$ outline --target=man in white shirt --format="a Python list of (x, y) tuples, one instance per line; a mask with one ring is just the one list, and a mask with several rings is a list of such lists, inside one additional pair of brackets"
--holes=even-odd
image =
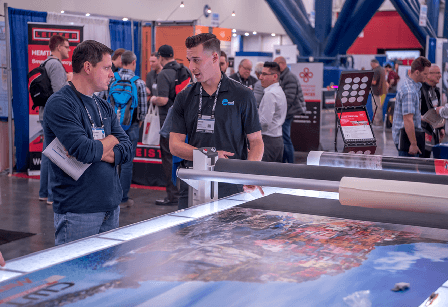
[(265, 62), (260, 77), (261, 84), (264, 89), (264, 94), (259, 106), (259, 117), (262, 130), (261, 131), (264, 144), (264, 152), (262, 161), (269, 162), (282, 162), (284, 146), (282, 135), (282, 126), (285, 120), (287, 112), (287, 101), (283, 89), (279, 86), (280, 66), (275, 62)]

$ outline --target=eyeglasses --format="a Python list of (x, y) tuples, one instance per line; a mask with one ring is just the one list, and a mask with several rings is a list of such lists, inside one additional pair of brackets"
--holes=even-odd
[(428, 74), (434, 74), (441, 75), (441, 72), (431, 72)]
[(270, 73), (262, 72), (261, 75), (265, 76), (269, 75), (273, 75), (276, 73)]
[(253, 68), (248, 68), (243, 66), (240, 68), (242, 68), (247, 71), (251, 71), (252, 69)]

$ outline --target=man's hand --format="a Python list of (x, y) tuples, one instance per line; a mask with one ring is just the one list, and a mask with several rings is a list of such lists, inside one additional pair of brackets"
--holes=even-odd
[(408, 154), (409, 152), (409, 154), (415, 156), (413, 155), (417, 155), (417, 153), (418, 153), (422, 154), (420, 150), (417, 145), (418, 144), (411, 144), (409, 150)]
[(114, 158), (115, 156), (113, 152), (113, 149), (115, 145), (119, 144), (119, 143), (118, 139), (114, 136), (109, 134), (106, 138), (99, 140), (103, 145), (103, 154), (101, 160), (105, 162), (112, 163), (114, 163)]
[(148, 96), (151, 95), (151, 92), (149, 88), (147, 87), (145, 87), (146, 93)]
[(445, 106), (440, 106), (435, 108), (437, 114), (440, 115), (440, 109), (441, 109)]
[(234, 153), (229, 152), (225, 151), (217, 151), (218, 153), (218, 157), (219, 159), (223, 158), (224, 159), (228, 159), (228, 157), (234, 156)]
[(139, 121), (139, 128), (141, 128), (142, 124), (143, 126), (144, 121)]
[(440, 129), (439, 137), (439, 141), (442, 142), (445, 136), (445, 129)]
[(6, 265), (6, 264), (1, 252), (0, 253), (0, 266), (3, 267)]

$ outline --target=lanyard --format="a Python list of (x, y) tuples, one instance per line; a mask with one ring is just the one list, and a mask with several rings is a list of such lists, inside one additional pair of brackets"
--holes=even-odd
[[(71, 87), (74, 91), (82, 103), (86, 111), (93, 129), (94, 127), (95, 129), (95, 124), (91, 116), (82, 99), (81, 95), (76, 89), (72, 82), (70, 81), (69, 83)], [(94, 100), (97, 107), (100, 119), (101, 124), (101, 128), (104, 128), (104, 125), (101, 112), (98, 104), (95, 95), (93, 95), (93, 100)]]
[[(217, 103), (218, 95), (221, 84), (222, 76), (221, 79), (218, 85), (216, 92), (213, 106), (212, 110), (211, 119), (214, 119), (216, 105)], [(202, 119), (202, 83), (200, 86), (200, 95), (198, 115), (198, 119)]]
[(243, 84), (243, 81), (239, 72), (237, 72), (237, 74), (239, 78), (240, 83), (246, 86), (248, 86), (248, 83), (249, 79), (247, 79)]
[(435, 91), (434, 88), (431, 87), (428, 91), (429, 97), (431, 100), (438, 99)]

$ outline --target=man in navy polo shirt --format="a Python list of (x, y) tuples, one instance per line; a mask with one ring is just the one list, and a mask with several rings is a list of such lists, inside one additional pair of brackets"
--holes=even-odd
[[(261, 134), (261, 128), (257, 111), (255, 98), (251, 90), (221, 73), (219, 64), (220, 56), (220, 43), (214, 34), (202, 33), (186, 39), (187, 57), (190, 62), (190, 69), (198, 81), (177, 95), (173, 108), (173, 118), (170, 136), (170, 149), (172, 154), (186, 160), (186, 164), (192, 165), (193, 155), (193, 149), (201, 147), (216, 147), (220, 158), (226, 158), (257, 161), (262, 159), (264, 147)], [(242, 186), (219, 183), (218, 188), (219, 198), (237, 193), (243, 190)], [(181, 195), (179, 199), (179, 209), (187, 208), (188, 204), (188, 186), (181, 181)], [(246, 192), (253, 192), (258, 187), (252, 186), (243, 186)], [(250, 145), (250, 151), (248, 152), (247, 140)], [(188, 134), (188, 144), (184, 141)], [(204, 122), (213, 124), (205, 126)]]

